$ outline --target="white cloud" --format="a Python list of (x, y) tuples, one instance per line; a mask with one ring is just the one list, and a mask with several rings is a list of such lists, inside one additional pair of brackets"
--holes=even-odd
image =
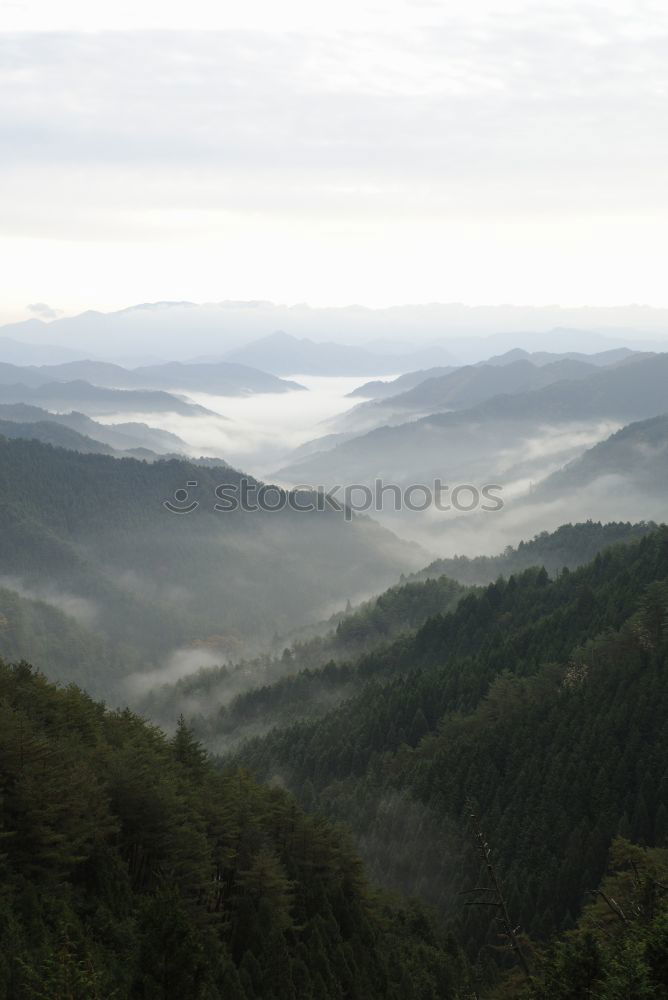
[[(3, 268), (16, 305), (48, 294), (74, 308), (124, 305), (134, 299), (252, 297), (330, 302), (441, 299), (548, 301), (662, 301), (665, 294), (659, 266), (667, 211), (665, 180), (668, 137), (664, 126), (668, 85), (668, 11), (654, 3), (617, 1), (603, 7), (562, 0), (547, 7), (503, 0), (473, 3), (277, 4), (83, 4), (70, 1), (56, 11), (41, 2), (4, 6), (0, 26), (34, 30), (0, 34), (0, 122), (5, 146), (0, 172)], [(181, 28), (185, 18), (192, 30), (120, 31), (137, 26)]]

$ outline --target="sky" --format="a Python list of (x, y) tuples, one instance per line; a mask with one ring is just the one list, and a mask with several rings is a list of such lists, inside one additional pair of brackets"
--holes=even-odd
[(330, 305), (454, 301), (471, 304), (668, 305), (664, 269), (668, 195), (665, 182), (668, 148), (668, 6), (643, 0), (524, 2), (517, 0), (387, 0), (371, 4), (344, 0), (211, 2), (36, 0), (0, 0), (0, 321), (75, 313), (87, 308), (114, 309), (145, 301), (251, 299)]

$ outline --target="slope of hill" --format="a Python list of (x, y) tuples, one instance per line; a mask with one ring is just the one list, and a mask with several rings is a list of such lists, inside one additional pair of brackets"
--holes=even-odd
[[(0, 580), (0, 658), (8, 662), (28, 661), (47, 675), (86, 687), (91, 686), (103, 697), (113, 697), (115, 693), (113, 683), (107, 685), (105, 679), (140, 667), (141, 661), (126, 648), (121, 655), (119, 648), (95, 630), (95, 606), (85, 598), (46, 589), (48, 600), (38, 599), (26, 592), (17, 578), (2, 576)], [(122, 654), (124, 663), (118, 662)]]
[[(525, 361), (538, 368), (564, 362), (575, 362), (575, 365), (564, 365), (560, 372), (555, 369), (556, 378), (535, 376), (527, 381), (518, 378), (506, 389), (500, 382), (495, 392), (516, 391), (518, 385), (523, 389), (537, 388), (563, 378), (573, 378), (592, 373), (591, 367), (605, 367), (645, 356), (626, 347), (593, 354), (586, 354), (579, 352), (568, 352), (563, 354), (544, 352), (532, 352), (517, 348), (495, 356), (465, 368), (505, 367)], [(366, 383), (348, 394), (350, 398), (381, 399), (397, 396), (424, 383), (429, 379), (437, 379), (452, 374), (459, 369), (450, 367), (426, 369), (408, 373), (390, 381), (375, 381)], [(449, 388), (456, 392), (457, 384), (443, 385), (443, 392), (439, 395), (437, 386), (432, 383), (429, 387), (438, 401), (441, 396), (449, 396)], [(406, 405), (418, 405), (420, 401), (418, 397), (405, 397)], [(469, 371), (467, 378), (475, 380), (475, 374)], [(467, 404), (472, 405), (475, 401), (472, 397)], [(590, 367), (578, 368), (578, 364)]]
[[(517, 465), (516, 478), (540, 478), (546, 455), (558, 467), (576, 455), (586, 449), (586, 430), (596, 431), (597, 425), (608, 426), (656, 416), (665, 410), (665, 387), (668, 382), (668, 354), (663, 354), (600, 370), (579, 380), (562, 381), (533, 391), (496, 396), (468, 409), (436, 414), (396, 426), (382, 427), (348, 440), (329, 451), (314, 454), (275, 473), (284, 482), (312, 482), (328, 486), (338, 483), (371, 483), (377, 477), (401, 483), (426, 482), (431, 476), (458, 482), (476, 482), (469, 477), (486, 476), (486, 482), (503, 482)], [(555, 429), (573, 427), (574, 435), (563, 435), (563, 449), (559, 452), (552, 443), (561, 441)], [(585, 437), (584, 448), (578, 441)], [(541, 445), (541, 432), (546, 440)]]
[(59, 364), (25, 367), (0, 363), (0, 384), (13, 385), (19, 383), (35, 387), (53, 382), (85, 381), (100, 387), (123, 389), (157, 389), (207, 392), (220, 395), (247, 395), (255, 393), (281, 393), (305, 388), (296, 383), (280, 379), (273, 375), (242, 365), (223, 362), (211, 363), (186, 364), (175, 362), (141, 366), (133, 369), (128, 369), (116, 364), (87, 360), (79, 360)]
[(487, 364), (461, 367), (449, 373), (419, 380), (413, 388), (363, 403), (329, 422), (328, 428), (345, 433), (360, 433), (385, 425), (394, 425), (402, 423), (411, 416), (422, 416), (450, 410), (468, 409), (498, 396), (527, 392), (563, 381), (584, 379), (598, 371), (596, 366), (573, 360), (566, 359), (539, 366), (526, 359), (498, 365)]
[[(275, 653), (233, 665), (203, 669), (179, 682), (154, 688), (136, 702), (138, 709), (168, 727), (186, 706), (191, 719), (196, 713), (198, 731), (212, 749), (218, 751), (272, 726), (322, 714), (351, 692), (355, 683), (355, 676), (345, 664), (403, 634), (413, 633), (430, 616), (454, 608), (466, 589), (446, 577), (419, 582), (401, 583), (355, 609), (337, 614), (325, 623), (307, 628), (287, 646), (285, 640), (273, 644)], [(269, 720), (266, 711), (267, 699), (274, 706)]]
[[(241, 648), (321, 617), (335, 607), (393, 583), (402, 571), (416, 569), (421, 554), (366, 518), (347, 523), (341, 513), (328, 507), (299, 512), (286, 505), (286, 495), (276, 490), (266, 492), (266, 506), (282, 504), (280, 510), (214, 510), (217, 488), (226, 486), (233, 497), (241, 488), (242, 474), (226, 466), (207, 468), (181, 460), (143, 462), (100, 455), (84, 455), (25, 440), (0, 440), (0, 556), (4, 573), (16, 576), (32, 589), (49, 586), (93, 601), (98, 612), (97, 631), (143, 652), (147, 667), (155, 668), (179, 647), (222, 634)], [(167, 499), (179, 509), (198, 502), (196, 511), (179, 517), (162, 506)], [(175, 494), (190, 482), (188, 503), (180, 503)], [(248, 478), (248, 496), (260, 486)], [(201, 663), (211, 663), (211, 656), (204, 654)]]
[(454, 947), (417, 905), (402, 906), (371, 891), (359, 861), (344, 835), (320, 820), (306, 816), (282, 790), (259, 787), (240, 772), (217, 773), (184, 724), (171, 740), (130, 712), (109, 712), (77, 689), (57, 690), (23, 663), (13, 668), (0, 663), (0, 765), (2, 776), (2, 894), (0, 898), (0, 999), (5, 1000), (139, 1000), (253, 1000), (257, 998), (339, 1000), (344, 996), (376, 1000), (431, 1000), (435, 995), (455, 998), (464, 984), (464, 964)]
[(630, 482), (639, 490), (659, 496), (666, 496), (668, 491), (668, 416), (664, 415), (630, 424), (583, 454), (563, 469), (554, 473), (535, 488), (531, 498), (534, 502), (547, 498), (569, 495), (602, 479), (613, 478)]
[(462, 584), (486, 584), (532, 567), (545, 569), (552, 575), (583, 565), (612, 544), (633, 542), (657, 529), (655, 524), (565, 524), (553, 533), (546, 532), (496, 557), (441, 559), (361, 607), (340, 612), (328, 622), (299, 633), (290, 643), (274, 644), (275, 654), (232, 666), (205, 669), (173, 685), (166, 685), (152, 691), (138, 705), (152, 718), (169, 726), (186, 705), (199, 734), (216, 753), (268, 728), (326, 714), (338, 702), (351, 697), (367, 681), (367, 675), (353, 666), (363, 654), (375, 651), (399, 637), (414, 634), (428, 618), (454, 610), (467, 591)]
[(374, 380), (363, 384), (348, 394), (348, 398), (383, 399), (415, 387), (428, 379), (443, 376), (451, 373), (457, 369), (451, 366), (449, 367), (435, 367), (407, 373), (389, 381)]
[[(50, 420), (41, 421), (35, 420), (29, 422), (7, 421), (0, 419), (0, 437), (31, 440), (85, 454), (96, 454), (111, 455), (118, 458), (135, 458), (147, 462), (184, 457), (182, 452), (171, 453), (167, 452), (157, 453), (148, 448), (130, 442), (128, 447), (121, 450), (116, 449), (107, 444), (82, 434), (63, 424)], [(221, 466), (225, 464), (221, 459), (216, 458), (198, 457), (189, 460), (198, 465)]]
[(622, 347), (589, 354), (578, 351), (571, 351), (562, 353), (546, 351), (531, 351), (520, 348), (514, 348), (500, 355), (496, 355), (478, 364), (505, 365), (521, 360), (526, 360), (535, 365), (539, 366), (565, 360), (577, 361), (599, 367), (605, 367), (627, 361), (639, 356), (641, 352), (635, 351), (626, 347)]
[(114, 454), (114, 450), (109, 446), (79, 433), (69, 428), (50, 421), (35, 421), (27, 423), (22, 423), (0, 419), (0, 437), (11, 438), (21, 438), (38, 441), (42, 443), (76, 451), (85, 454)]
[(430, 378), (415, 387), (376, 404), (380, 407), (415, 409), (419, 411), (436, 412), (440, 410), (468, 408), (495, 396), (531, 391), (562, 381), (585, 379), (595, 373), (596, 367), (585, 362), (566, 359), (539, 366), (533, 364), (528, 360), (515, 361), (504, 365), (482, 365), (462, 367), (448, 374)]
[(103, 424), (75, 411), (70, 413), (53, 413), (41, 408), (22, 403), (0, 405), (0, 419), (25, 424), (36, 422), (46, 422), (59, 425), (104, 444), (117, 451), (128, 451), (134, 448), (146, 448), (155, 453), (187, 453), (188, 445), (176, 434), (138, 422), (129, 422), (114, 424)]
[(460, 556), (436, 560), (424, 569), (411, 576), (411, 580), (434, 579), (444, 575), (465, 585), (486, 585), (492, 583), (501, 576), (507, 577), (532, 567), (543, 567), (552, 577), (564, 569), (574, 570), (592, 560), (600, 551), (611, 545), (639, 538), (655, 530), (657, 526), (652, 523), (605, 523), (588, 521), (581, 523), (563, 525), (553, 532), (544, 531), (527, 541), (521, 541), (516, 547), (508, 546), (500, 555), (472, 557)]
[[(279, 331), (231, 352), (226, 356), (227, 360), (260, 368), (278, 375), (288, 375), (294, 373), (329, 376), (342, 375), (367, 375), (394, 374), (416, 367), (423, 355), (417, 352), (407, 355), (386, 354), (376, 353), (363, 347), (330, 342), (315, 342), (305, 338), (301, 339)], [(444, 347), (435, 347), (428, 352), (432, 364), (447, 365), (457, 361)]]
[(372, 871), (383, 883), (430, 900), (455, 919), (472, 954), (495, 944), (497, 933), (493, 908), (467, 908), (462, 893), (480, 884), (480, 859), (467, 828), (471, 808), (491, 843), (512, 919), (537, 941), (569, 926), (604, 873), (609, 846), (617, 833), (643, 844), (665, 846), (668, 836), (668, 745), (665, 722), (668, 705), (668, 529), (663, 528), (631, 544), (608, 549), (588, 565), (551, 581), (544, 571), (530, 570), (466, 596), (453, 612), (431, 618), (415, 635), (362, 658), (355, 667), (368, 681), (345, 702), (314, 722), (300, 722), (249, 743), (237, 757), (264, 779), (278, 774), (306, 805), (350, 825)]
[(23, 323), (6, 325), (1, 328), (3, 334), (0, 338), (0, 363), (22, 366), (49, 364), (57, 364), (76, 359), (80, 356), (78, 351), (55, 344), (43, 344), (14, 339), (10, 334), (15, 330), (23, 336), (29, 335), (33, 330), (40, 332), (46, 329), (45, 325), (38, 320), (30, 320)]
[(118, 413), (175, 413), (181, 416), (221, 416), (202, 406), (187, 402), (175, 395), (163, 391), (153, 390), (111, 389), (93, 385), (81, 380), (68, 382), (53, 382), (31, 387), (19, 384), (0, 385), (0, 403), (6, 404), (25, 403), (59, 411), (68, 411), (79, 409), (88, 414), (103, 415)]
[(185, 364), (174, 362), (152, 366), (144, 366), (134, 369), (132, 373), (135, 384), (150, 387), (188, 391), (206, 392), (219, 395), (249, 395), (255, 393), (283, 393), (293, 391), (305, 391), (305, 387), (293, 381), (286, 380), (247, 365), (223, 361), (212, 363)]

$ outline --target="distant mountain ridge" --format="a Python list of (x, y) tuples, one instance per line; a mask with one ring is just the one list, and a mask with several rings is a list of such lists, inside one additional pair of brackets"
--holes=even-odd
[(431, 378), (447, 375), (455, 371), (457, 366), (438, 366), (424, 369), (413, 372), (408, 372), (390, 381), (375, 380), (365, 383), (347, 394), (348, 398), (381, 399), (398, 394), (414, 387)]
[(596, 366), (581, 361), (565, 359), (540, 366), (533, 365), (529, 360), (517, 360), (504, 365), (488, 365), (466, 366), (437, 377), (431, 377), (412, 388), (373, 405), (378, 408), (402, 408), (433, 412), (443, 409), (453, 409), (468, 408), (495, 396), (534, 390), (562, 381), (586, 378), (598, 371)]
[(368, 482), (376, 476), (398, 482), (425, 482), (424, 476), (498, 475), (500, 457), (514, 448), (520, 453), (536, 435), (538, 427), (604, 422), (623, 424), (656, 416), (665, 411), (668, 380), (668, 354), (661, 354), (598, 370), (584, 378), (557, 382), (538, 389), (494, 396), (470, 407), (444, 413), (436, 413), (408, 422), (378, 428), (348, 439), (332, 449), (311, 454), (302, 460), (277, 472), (275, 476), (284, 482), (308, 482), (326, 485), (339, 482)]
[(0, 384), (10, 385), (21, 384), (37, 387), (52, 382), (69, 382), (81, 380), (100, 387), (120, 389), (154, 389), (208, 392), (212, 394), (237, 396), (255, 393), (280, 393), (303, 389), (304, 387), (250, 367), (226, 362), (189, 364), (173, 362), (156, 365), (146, 365), (131, 369), (106, 362), (87, 360), (78, 360), (55, 365), (30, 366), (22, 367), (0, 362)]
[(149, 413), (168, 412), (187, 417), (204, 416), (215, 416), (222, 420), (220, 415), (200, 405), (188, 402), (172, 394), (159, 390), (112, 389), (93, 385), (82, 380), (76, 380), (69, 382), (52, 382), (33, 387), (19, 384), (0, 385), (0, 403), (27, 403), (54, 410), (65, 411), (80, 409), (89, 414), (102, 416), (121, 412), (134, 413)]
[(103, 444), (116, 451), (125, 451), (136, 448), (146, 448), (153, 452), (159, 453), (188, 452), (188, 445), (178, 435), (143, 423), (131, 422), (112, 424), (102, 424), (79, 412), (61, 413), (52, 413), (42, 408), (22, 403), (15, 404), (0, 404), (0, 420), (17, 422), (27, 428), (34, 422), (57, 424), (87, 438)]
[[(317, 342), (347, 340), (378, 354), (373, 341), (413, 343), (422, 347), (436, 344), (464, 363), (473, 363), (515, 347), (533, 351), (574, 351), (590, 353), (629, 345), (629, 339), (640, 350), (664, 350), (668, 325), (668, 310), (640, 306), (565, 308), (559, 307), (483, 306), (471, 307), (456, 303), (411, 305), (374, 309), (359, 306), (318, 308), (302, 304), (289, 306), (260, 301), (210, 303), (145, 303), (105, 314), (91, 309), (77, 316), (62, 317), (48, 323), (34, 319), (0, 328), (0, 337), (37, 342), (49, 340), (84, 357), (92, 354), (112, 359), (151, 354), (184, 360), (201, 355), (221, 357), (280, 329), (298, 338), (305, 337)], [(435, 359), (412, 364), (413, 369), (449, 363)], [(113, 355), (101, 346), (113, 344)]]
[[(529, 362), (535, 366), (546, 366), (553, 363), (568, 361), (579, 362), (592, 366), (602, 367), (627, 361), (641, 354), (628, 348), (620, 348), (599, 353), (589, 354), (578, 352), (557, 353), (543, 352), (531, 352), (516, 347), (501, 355), (496, 355), (476, 363), (475, 367), (492, 366), (503, 367), (519, 362)], [(443, 377), (454, 373), (460, 366), (446, 368), (433, 368), (409, 372), (390, 381), (377, 381), (365, 383), (347, 395), (351, 398), (362, 397), (366, 399), (383, 399), (399, 395), (431, 379)]]
[(35, 440), (45, 444), (76, 451), (83, 454), (100, 454), (113, 455), (115, 450), (108, 445), (83, 435), (69, 427), (63, 426), (51, 421), (34, 421), (26, 423), (0, 419), (0, 437)]
[[(57, 364), (76, 359), (80, 356), (79, 351), (54, 344), (42, 344), (18, 340), (6, 335), (0, 337), (0, 361), (17, 365), (28, 365)], [(21, 324), (5, 326), (0, 329), (6, 333), (11, 333), (15, 326), (20, 328), (20, 332), (25, 334), (32, 327), (28, 325), (34, 322), (36, 330), (41, 331), (43, 325), (38, 319)]]
[(456, 360), (443, 345), (427, 348), (404, 355), (376, 353), (364, 347), (331, 342), (318, 342), (305, 338), (298, 338), (281, 331), (279, 331), (233, 351), (226, 356), (227, 360), (255, 366), (278, 375), (303, 374), (327, 376), (393, 374), (426, 361), (430, 363), (452, 364)]

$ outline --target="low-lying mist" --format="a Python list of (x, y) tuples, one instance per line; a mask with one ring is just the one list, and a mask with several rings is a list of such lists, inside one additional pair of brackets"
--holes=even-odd
[(216, 457), (252, 475), (267, 478), (268, 472), (282, 463), (296, 447), (326, 431), (318, 425), (349, 408), (355, 403), (345, 395), (366, 380), (360, 377), (332, 377), (304, 376), (297, 374), (290, 378), (306, 387), (307, 392), (290, 392), (278, 394), (258, 393), (246, 396), (219, 396), (207, 393), (188, 392), (188, 399), (220, 415), (219, 419), (213, 416), (183, 417), (175, 413), (137, 414), (117, 414), (105, 417), (103, 422), (110, 423), (138, 419), (176, 434), (189, 444), (189, 457)]
[(28, 585), (19, 577), (11, 575), (0, 576), (0, 586), (12, 591), (27, 600), (43, 602), (54, 607), (86, 628), (93, 628), (99, 620), (99, 607), (93, 600), (82, 596), (65, 592), (47, 581), (40, 585)]

